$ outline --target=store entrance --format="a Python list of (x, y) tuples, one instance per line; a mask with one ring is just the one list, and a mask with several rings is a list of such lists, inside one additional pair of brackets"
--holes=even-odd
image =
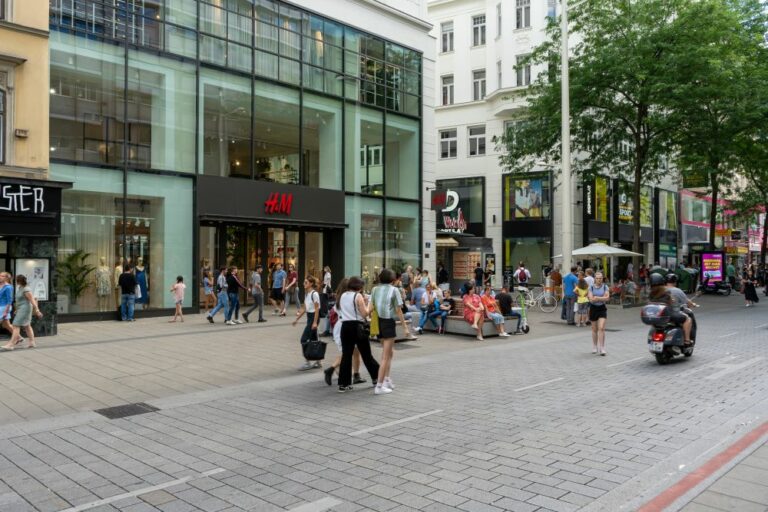
[[(216, 278), (219, 268), (237, 266), (238, 276), (243, 284), (247, 286), (249, 278), (258, 265), (262, 265), (262, 288), (272, 288), (272, 270), (278, 263), (287, 271), (292, 267), (298, 274), (298, 284), (301, 296), (303, 277), (311, 274), (321, 280), (323, 265), (326, 233), (320, 230), (298, 229), (290, 229), (275, 227), (251, 226), (218, 223), (200, 226), (200, 248), (201, 268), (200, 283), (207, 269)], [(241, 301), (253, 302), (250, 295), (242, 292)], [(205, 303), (201, 291), (201, 305)]]

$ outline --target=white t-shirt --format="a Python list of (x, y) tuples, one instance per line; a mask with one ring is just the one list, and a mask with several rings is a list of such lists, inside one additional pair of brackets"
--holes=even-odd
[(361, 292), (346, 291), (339, 300), (339, 307), (341, 319), (340, 322), (355, 321), (363, 321), (366, 319), (362, 315), (362, 311), (359, 312), (355, 304), (355, 297)]
[(304, 301), (305, 306), (307, 314), (315, 313), (315, 301), (319, 304), (320, 300), (319, 294), (316, 290), (312, 290), (310, 293), (306, 294)]
[(586, 275), (584, 278), (588, 285), (588, 287), (590, 287), (594, 285), (595, 280), (593, 276)]
[[(513, 277), (519, 282), (528, 283), (526, 282), (530, 281), (531, 275), (527, 268), (519, 268), (514, 272)], [(524, 275), (525, 279), (521, 280), (520, 277), (524, 272)]]

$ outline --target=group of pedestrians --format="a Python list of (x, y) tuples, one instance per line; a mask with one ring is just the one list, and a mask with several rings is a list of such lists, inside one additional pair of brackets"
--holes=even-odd
[(14, 350), (19, 345), (25, 341), (21, 334), (22, 327), (27, 335), (27, 348), (36, 348), (35, 335), (31, 323), (33, 315), (39, 318), (44, 317), (28, 284), (26, 276), (20, 274), (15, 277), (16, 288), (14, 293), (13, 278), (9, 272), (0, 272), (0, 325), (11, 333), (11, 338), (1, 349), (7, 351)]

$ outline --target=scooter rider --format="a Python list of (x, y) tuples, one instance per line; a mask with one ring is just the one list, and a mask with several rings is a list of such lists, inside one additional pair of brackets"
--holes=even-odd
[(696, 307), (696, 304), (689, 300), (686, 294), (676, 286), (677, 282), (677, 276), (671, 273), (666, 276), (666, 287), (672, 299), (672, 306), (673, 310), (672, 319), (676, 324), (682, 324), (684, 335), (684, 343), (687, 345), (691, 343), (692, 318), (682, 310), (685, 307)]

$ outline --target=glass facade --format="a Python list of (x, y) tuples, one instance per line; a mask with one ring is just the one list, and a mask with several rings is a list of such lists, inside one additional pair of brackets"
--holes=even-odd
[[(77, 0), (50, 0), (50, 148), (52, 178), (73, 181), (76, 186), (64, 193), (61, 256), (83, 247), (90, 264), (99, 268), (102, 256), (112, 269), (109, 286), (114, 287), (114, 269), (120, 261), (144, 262), (149, 307), (171, 307), (170, 294), (163, 292), (177, 275), (183, 275), (189, 287), (198, 272), (193, 254), (212, 259), (221, 244), (195, 217), (196, 175), (234, 178), (346, 191), (347, 214), (345, 261), (347, 275), (386, 265), (419, 264), (420, 216), (422, 54), (283, 2), (268, 0)], [(106, 272), (101, 271), (101, 289), (94, 283), (69, 311), (104, 311), (114, 305), (103, 296)], [(326, 244), (321, 235), (313, 235), (302, 243), (306, 270), (310, 260), (319, 260)], [(197, 235), (200, 247), (192, 247)]]

